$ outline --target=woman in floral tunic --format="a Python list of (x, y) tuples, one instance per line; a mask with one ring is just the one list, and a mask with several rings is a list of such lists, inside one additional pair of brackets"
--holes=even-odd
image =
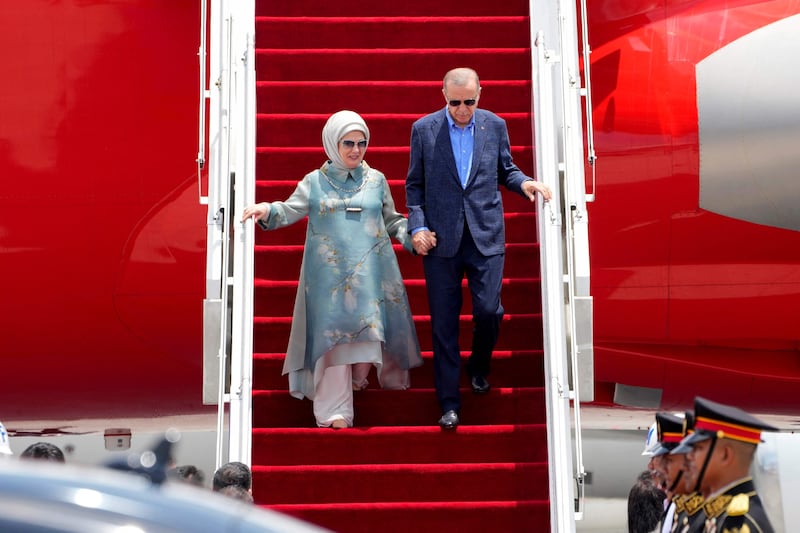
[(328, 158), (321, 168), (308, 173), (285, 202), (260, 203), (246, 208), (242, 220), (253, 217), (263, 229), (270, 230), (288, 226), (308, 216), (308, 226), (289, 342), (283, 372), (289, 375), (290, 394), (298, 398), (313, 399), (316, 422), (321, 427), (348, 428), (353, 425), (353, 390), (366, 388), (369, 369), (375, 365), (380, 386), (391, 389), (406, 389), (409, 385), (408, 370), (422, 364), (417, 337), (405, 290), (390, 237), (397, 239), (408, 252), (412, 251), (406, 218), (397, 212), (385, 176), (363, 161), (369, 139), (369, 131), (361, 116), (351, 111), (341, 111), (330, 116), (322, 132), (323, 145)]

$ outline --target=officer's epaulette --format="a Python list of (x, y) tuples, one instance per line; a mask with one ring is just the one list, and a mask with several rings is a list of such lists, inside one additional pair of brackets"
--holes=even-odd
[(675, 513), (676, 515), (684, 511), (685, 507), (685, 502), (686, 496), (681, 494), (673, 496), (672, 501), (675, 505)]
[(749, 509), (750, 498), (755, 492), (749, 493), (742, 493), (733, 497), (727, 507), (727, 514), (730, 516), (742, 516), (748, 513)]
[(699, 493), (695, 492), (689, 495), (685, 496), (684, 507), (688, 515), (693, 516), (699, 510), (703, 508), (704, 500), (702, 496)]
[(703, 506), (707, 518), (710, 519), (720, 516), (726, 509), (733, 497), (730, 495), (724, 494), (716, 497), (706, 502)]

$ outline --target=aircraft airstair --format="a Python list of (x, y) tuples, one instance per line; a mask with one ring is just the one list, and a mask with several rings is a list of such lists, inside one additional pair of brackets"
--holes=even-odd
[[(461, 4), (456, 18), (447, 6), (424, 3), (357, 2), (340, 18), (337, 5), (306, 2), (279, 5), (261, 0), (253, 2), (211, 2), (208, 8), (209, 66), (201, 94), (208, 101), (209, 229), (208, 297), (206, 301), (206, 400), (220, 406), (218, 462), (237, 459), (252, 465), (256, 503), (292, 514), (338, 531), (420, 529), (531, 531), (548, 524), (552, 531), (572, 531), (581, 514), (583, 491), (579, 399), (591, 398), (592, 351), (582, 103), (586, 89), (579, 70), (575, 5), (517, 0), (496, 5), (476, 1)], [(411, 122), (443, 105), (440, 90), (443, 72), (460, 65), (474, 67), (482, 77), (482, 104), (507, 120), (515, 163), (557, 191), (552, 202), (533, 205), (511, 193), (504, 193), (508, 244), (503, 299), (506, 314), (492, 374), (493, 391), (485, 398), (465, 394), (464, 423), (455, 434), (443, 434), (435, 424), (438, 412), (433, 389), (429, 322), (420, 260), (396, 247), (426, 364), (412, 371), (410, 391), (366, 390), (356, 398), (356, 429), (334, 432), (313, 427), (310, 402), (290, 398), (280, 370), (288, 336), (306, 224), (268, 233), (238, 220), (244, 206), (257, 201), (285, 199), (302, 176), (324, 160), (319, 134), (328, 115), (340, 109), (355, 109), (365, 118), (373, 134), (366, 160), (386, 174), (399, 210), (404, 212), (404, 184)], [(468, 304), (462, 315), (462, 346), (468, 346), (470, 320)]]

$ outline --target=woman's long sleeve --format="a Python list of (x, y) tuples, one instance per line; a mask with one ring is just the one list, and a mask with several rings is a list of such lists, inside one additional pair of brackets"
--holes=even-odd
[(413, 247), (410, 236), (407, 231), (408, 222), (405, 216), (396, 211), (395, 203), (392, 196), (390, 188), (388, 184), (388, 180), (383, 179), (384, 187), (383, 218), (388, 234), (402, 244), (407, 251), (413, 252)]
[(306, 175), (298, 184), (295, 190), (286, 201), (278, 201), (270, 203), (270, 211), (267, 221), (259, 220), (259, 225), (266, 230), (271, 230), (284, 227), (292, 224), (304, 218), (309, 213), (309, 202), (310, 190), (309, 175)]

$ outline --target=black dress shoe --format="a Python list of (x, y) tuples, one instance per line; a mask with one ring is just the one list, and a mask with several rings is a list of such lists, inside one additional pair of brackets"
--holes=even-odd
[(451, 430), (456, 429), (459, 423), (459, 418), (457, 413), (453, 410), (449, 410), (443, 414), (438, 423), (443, 430)]
[(486, 378), (482, 376), (473, 376), (471, 379), (471, 386), (473, 393), (478, 394), (483, 394), (488, 393), (490, 389), (490, 385)]

